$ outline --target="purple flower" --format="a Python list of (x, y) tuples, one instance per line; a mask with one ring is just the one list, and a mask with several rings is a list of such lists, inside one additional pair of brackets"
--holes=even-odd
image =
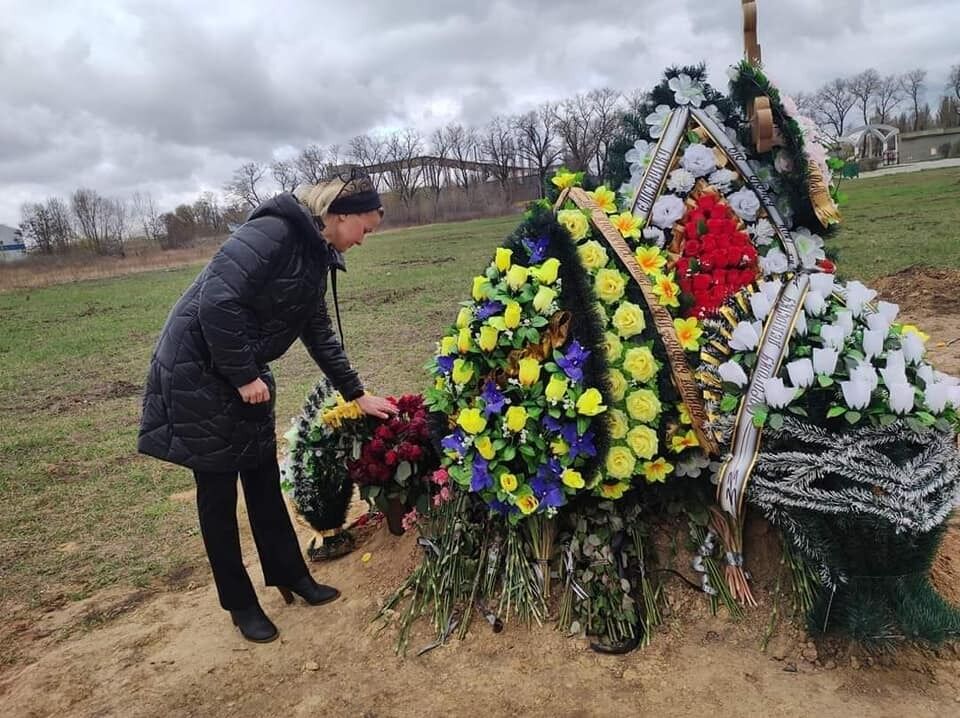
[(487, 418), (493, 415), (501, 413), (506, 401), (504, 394), (500, 392), (495, 382), (487, 380), (481, 397), (486, 405), (484, 411)]
[(583, 365), (591, 354), (590, 350), (583, 349), (579, 342), (575, 340), (572, 341), (565, 354), (558, 357), (557, 363), (569, 378), (575, 382), (579, 382), (583, 380)]
[(551, 459), (539, 469), (537, 475), (531, 482), (531, 487), (541, 506), (545, 507), (558, 507), (566, 504), (566, 499), (559, 478), (562, 467), (557, 459)]
[(456, 452), (460, 456), (464, 456), (464, 442), (465, 436), (463, 432), (460, 428), (457, 428), (455, 432), (443, 438), (441, 442), (441, 445), (444, 450)]
[(542, 421), (543, 426), (550, 432), (556, 434), (561, 433), (564, 425), (558, 420), (547, 414)]
[(496, 499), (489, 502), (489, 506), (490, 510), (503, 516), (507, 516), (518, 511), (516, 507)]
[(529, 264), (535, 264), (542, 262), (546, 257), (546, 253), (549, 247), (549, 238), (543, 237), (538, 239), (524, 239), (522, 243), (529, 255)]
[(441, 356), (437, 357), (437, 365), (442, 374), (449, 376), (452, 373), (455, 357), (451, 355), (447, 356)]
[(478, 492), (492, 487), (492, 478), (489, 473), (488, 468), (488, 462), (481, 457), (476, 457), (473, 462), (471, 480), (471, 491)]
[(488, 300), (481, 305), (476, 314), (476, 320), (483, 321), (503, 312), (505, 308), (505, 305), (498, 301)]
[(560, 432), (562, 438), (569, 447), (569, 455), (571, 459), (575, 459), (581, 455), (592, 457), (596, 456), (597, 452), (594, 441), (595, 437), (594, 432), (589, 430), (580, 437), (576, 424), (571, 422), (564, 425)]

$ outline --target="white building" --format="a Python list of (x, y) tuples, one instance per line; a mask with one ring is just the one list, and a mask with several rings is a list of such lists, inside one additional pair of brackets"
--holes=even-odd
[(25, 258), (27, 256), (25, 244), (19, 229), (0, 224), (0, 262), (13, 261)]

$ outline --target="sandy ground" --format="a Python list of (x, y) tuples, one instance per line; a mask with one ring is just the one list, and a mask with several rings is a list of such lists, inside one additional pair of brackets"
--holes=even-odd
[[(906, 647), (892, 655), (870, 653), (833, 639), (814, 643), (784, 620), (765, 651), (760, 646), (770, 619), (777, 574), (775, 542), (760, 524), (752, 530), (757, 594), (761, 604), (742, 621), (710, 616), (703, 598), (673, 579), (667, 583), (668, 617), (649, 648), (619, 658), (594, 654), (583, 640), (562, 637), (549, 626), (528, 628), (514, 624), (495, 635), (483, 621), (475, 621), (465, 641), (455, 641), (416, 658), (415, 652), (432, 639), (423, 625), (413, 639), (408, 657), (397, 657), (393, 627), (378, 633), (370, 621), (378, 605), (414, 566), (418, 551), (410, 535), (398, 539), (380, 528), (361, 550), (332, 563), (311, 565), (316, 579), (339, 586), (344, 597), (327, 607), (285, 606), (276, 591), (260, 590), (262, 605), (282, 631), (280, 640), (260, 646), (244, 642), (220, 609), (206, 567), (161, 594), (115, 588), (13, 627), (26, 661), (0, 669), (0, 713), (4, 716), (225, 716), (247, 718), (266, 716), (385, 716), (506, 715), (578, 717), (607, 715), (724, 716), (960, 716), (960, 649), (952, 645), (935, 652)], [(886, 297), (902, 303), (905, 315), (930, 333), (931, 360), (942, 370), (960, 375), (960, 300), (954, 294), (960, 272), (946, 276), (908, 270), (876, 283)], [(947, 597), (960, 601), (960, 527), (952, 529), (935, 568), (936, 584)], [(243, 532), (248, 565), (256, 584), (261, 578), (248, 531)]]

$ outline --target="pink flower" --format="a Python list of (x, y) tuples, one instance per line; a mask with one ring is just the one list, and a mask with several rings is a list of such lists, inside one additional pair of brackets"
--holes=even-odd
[(449, 480), (449, 474), (445, 468), (439, 468), (432, 474), (431, 479), (435, 484), (442, 486), (448, 484)]
[(402, 517), (402, 527), (405, 531), (409, 531), (415, 528), (420, 518), (420, 516), (416, 508), (414, 508)]
[(433, 505), (437, 507), (451, 500), (452, 498), (452, 492), (449, 486), (444, 486), (437, 495), (433, 496)]

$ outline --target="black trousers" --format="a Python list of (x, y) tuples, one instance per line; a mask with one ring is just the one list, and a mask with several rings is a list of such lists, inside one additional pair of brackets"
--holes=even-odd
[[(201, 532), (222, 607), (227, 610), (248, 608), (259, 603), (242, 559), (237, 518), (237, 472), (194, 472), (197, 488), (197, 500)], [(277, 461), (253, 469), (240, 471), (239, 475), (243, 488), (246, 506), (266, 586), (289, 585), (306, 575), (308, 571), (280, 489), (280, 472)]]

